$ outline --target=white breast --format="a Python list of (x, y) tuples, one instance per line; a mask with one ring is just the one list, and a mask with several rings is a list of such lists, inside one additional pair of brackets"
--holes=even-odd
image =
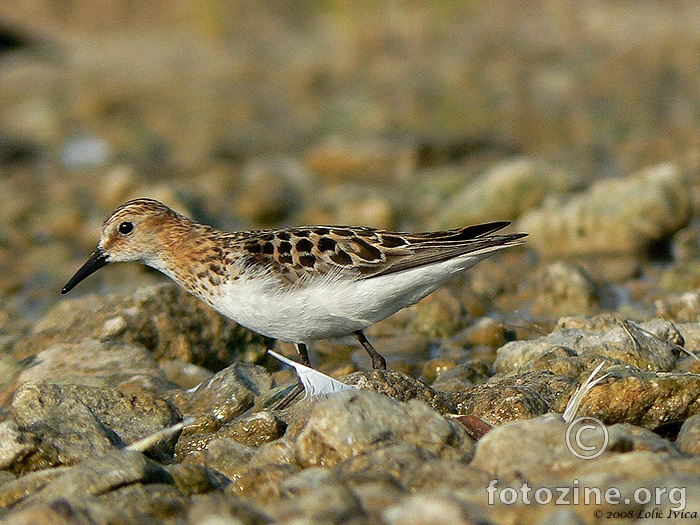
[(304, 342), (348, 335), (357, 330), (362, 330), (394, 313), (404, 307), (415, 303), (463, 271), (472, 266), (484, 257), (463, 256), (452, 260), (373, 278), (354, 280), (342, 276), (326, 277), (307, 281), (298, 286), (284, 287), (276, 278), (260, 274), (250, 278), (243, 277), (221, 286), (221, 293), (206, 300), (219, 312), (252, 330), (267, 336), (289, 342)]

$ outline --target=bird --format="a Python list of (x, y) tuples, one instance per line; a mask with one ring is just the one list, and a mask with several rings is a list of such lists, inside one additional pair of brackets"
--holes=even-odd
[(309, 367), (308, 344), (314, 341), (354, 335), (371, 359), (373, 369), (386, 369), (386, 361), (365, 336), (368, 327), (419, 301), (478, 262), (505, 248), (521, 244), (526, 233), (493, 234), (511, 224), (505, 220), (447, 230), (418, 233), (397, 232), (361, 226), (311, 226), (231, 232), (225, 232), (192, 220), (154, 199), (139, 198), (123, 203), (103, 223), (97, 248), (61, 290), (64, 295), (86, 278), (107, 264), (122, 262), (139, 262), (161, 272), (218, 312), (250, 330), (271, 338), (294, 344), (301, 363)]

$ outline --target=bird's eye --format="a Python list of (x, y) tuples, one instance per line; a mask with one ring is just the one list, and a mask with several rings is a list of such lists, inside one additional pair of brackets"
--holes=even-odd
[(123, 235), (127, 235), (131, 233), (133, 231), (134, 227), (133, 223), (131, 222), (124, 222), (119, 225), (118, 229), (119, 233)]

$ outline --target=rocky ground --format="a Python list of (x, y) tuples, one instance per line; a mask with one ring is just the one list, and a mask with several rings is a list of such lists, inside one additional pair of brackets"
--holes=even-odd
[[(242, 2), (212, 4), (153, 2), (149, 12), (128, 3), (67, 3), (60, 9), (35, 2), (0, 2), (0, 9), (18, 35), (0, 59), (0, 524), (450, 523), (697, 523), (700, 503), (700, 143), (696, 47), (700, 13), (692, 4), (587, 2), (585, 6), (502, 2), (418, 5)], [(265, 353), (273, 347), (293, 358), (294, 349), (249, 332), (217, 314), (159, 274), (135, 265), (109, 265), (62, 299), (60, 289), (95, 247), (101, 222), (118, 204), (136, 196), (155, 197), (189, 216), (223, 229), (340, 222), (404, 230), (428, 230), (496, 220), (513, 220), (509, 231), (529, 232), (526, 245), (497, 254), (419, 303), (372, 327), (366, 334), (388, 361), (389, 371), (371, 371), (367, 354), (351, 341), (319, 341), (310, 351), (314, 367), (356, 388), (321, 399), (299, 400), (282, 411), (272, 408), (294, 383), (293, 373)], [(574, 416), (561, 417), (575, 392), (601, 363), (603, 379), (582, 397)], [(141, 440), (192, 417), (182, 430), (145, 444)]]

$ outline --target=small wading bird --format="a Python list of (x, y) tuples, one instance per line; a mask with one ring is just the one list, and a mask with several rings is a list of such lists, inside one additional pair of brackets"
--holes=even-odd
[(111, 262), (139, 262), (160, 271), (223, 315), (260, 334), (295, 344), (302, 364), (310, 366), (307, 345), (310, 341), (354, 335), (369, 355), (374, 369), (386, 369), (386, 362), (363, 334), (367, 327), (422, 299), (478, 262), (507, 247), (523, 243), (524, 233), (492, 234), (510, 223), (496, 222), (443, 231), (420, 233), (393, 232), (363, 227), (317, 226), (236, 232), (222, 232), (194, 221), (151, 199), (135, 199), (120, 206), (104, 222), (97, 249), (61, 290), (65, 294), (91, 274)]

